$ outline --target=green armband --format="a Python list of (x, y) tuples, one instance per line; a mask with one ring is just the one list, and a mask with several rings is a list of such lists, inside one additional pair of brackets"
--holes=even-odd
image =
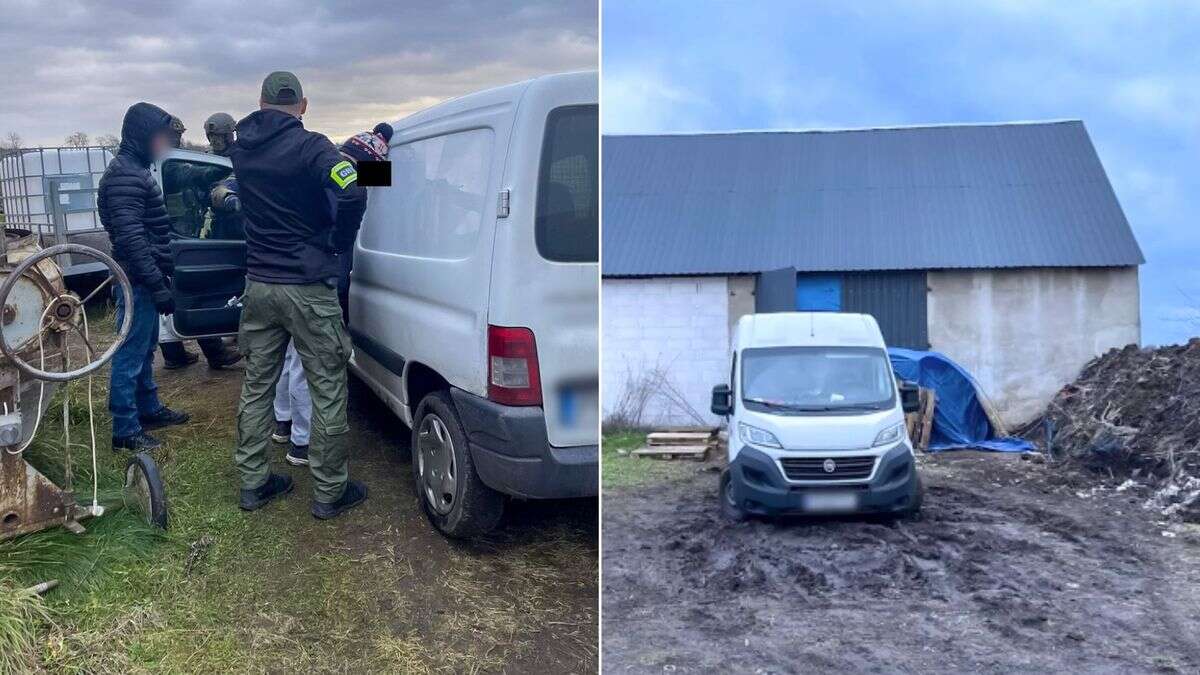
[(330, 175), (332, 179), (339, 188), (344, 189), (352, 182), (357, 181), (357, 171), (353, 164), (349, 161), (343, 160), (331, 168)]

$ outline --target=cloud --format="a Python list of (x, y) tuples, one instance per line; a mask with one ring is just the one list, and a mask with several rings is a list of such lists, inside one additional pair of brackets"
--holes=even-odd
[(76, 129), (96, 134), (117, 132), (126, 107), (139, 100), (149, 100), (180, 116), (190, 130), (186, 139), (203, 141), (198, 132), (207, 115), (222, 110), (239, 117), (254, 110), (262, 78), (273, 69), (293, 70), (300, 77), (311, 105), (305, 124), (338, 140), (383, 119), (395, 119), (447, 98), (548, 73), (596, 68), (599, 48), (596, 0), (531, 0), (515, 3), (419, 1), (415, 2), (304, 0), (159, 2), (152, 0), (115, 0), (43, 3), (24, 0), (0, 0), (0, 101), (0, 134), (15, 130), (28, 143), (56, 144)]

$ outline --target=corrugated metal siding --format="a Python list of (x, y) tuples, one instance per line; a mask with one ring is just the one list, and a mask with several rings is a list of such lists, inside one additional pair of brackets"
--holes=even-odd
[(790, 266), (802, 271), (839, 271), (1137, 265), (1145, 261), (1082, 122), (1065, 122), (818, 132), (773, 132), (661, 136), (605, 136), (603, 146), (603, 274), (617, 276), (751, 273)]
[(927, 313), (927, 282), (925, 271), (898, 271), (894, 272), (849, 273), (842, 275), (842, 310), (846, 312), (866, 313), (875, 317), (888, 345), (923, 350), (929, 348)]

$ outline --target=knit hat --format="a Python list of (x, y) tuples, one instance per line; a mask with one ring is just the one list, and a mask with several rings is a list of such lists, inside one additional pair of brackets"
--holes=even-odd
[(393, 134), (392, 127), (386, 123), (379, 123), (371, 132), (363, 132), (349, 138), (340, 148), (341, 153), (349, 159), (355, 162), (362, 161), (381, 161), (386, 159), (389, 148), (388, 144)]

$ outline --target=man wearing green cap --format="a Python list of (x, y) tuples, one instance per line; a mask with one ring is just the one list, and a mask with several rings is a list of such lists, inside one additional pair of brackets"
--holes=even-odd
[(340, 265), (338, 256), (352, 245), (366, 205), (366, 190), (358, 185), (356, 169), (325, 136), (305, 130), (300, 120), (308, 105), (297, 76), (280, 70), (267, 76), (261, 88), (260, 109), (239, 122), (229, 154), (239, 185), (239, 195), (246, 220), (247, 278), (238, 343), (246, 358), (246, 372), (238, 411), (238, 445), (235, 458), (241, 477), (240, 508), (253, 511), (293, 489), (291, 477), (271, 472), (267, 443), (273, 427), (274, 386), (280, 375), (288, 343), (293, 340), (307, 377), (313, 409), (308, 458), (314, 481), (313, 515), (320, 519), (332, 518), (366, 500), (366, 486), (348, 477), (346, 399), (346, 367), (352, 349), (336, 293)]

